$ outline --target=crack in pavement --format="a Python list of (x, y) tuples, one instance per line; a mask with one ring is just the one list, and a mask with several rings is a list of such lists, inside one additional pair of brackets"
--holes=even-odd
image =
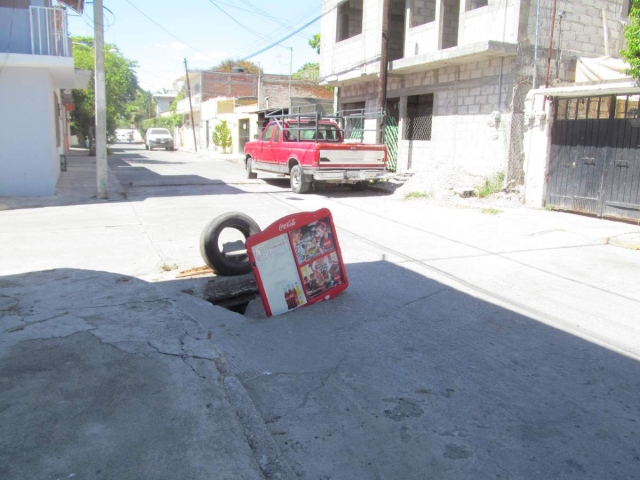
[(166, 301), (172, 302), (173, 300), (167, 297), (157, 299), (149, 300), (133, 300), (126, 302), (118, 304), (109, 304), (93, 306), (69, 307), (67, 307), (67, 310), (79, 310), (88, 309), (105, 308), (112, 307), (125, 306), (134, 303), (153, 303), (157, 302)]
[[(57, 315), (40, 320), (31, 322), (25, 322), (24, 324), (13, 327), (4, 331), (10, 333), (23, 330), (27, 327), (41, 323), (61, 317), (69, 313), (68, 311), (64, 311)], [(23, 317), (23, 322), (27, 317)]]
[(453, 291), (450, 287), (445, 287), (429, 294), (408, 302), (402, 305), (401, 308), (403, 308), (410, 305), (437, 295), (446, 291)]
[(182, 359), (183, 363), (189, 367), (199, 378), (206, 380), (209, 378), (207, 377), (202, 375), (198, 373), (194, 366), (193, 366), (187, 361), (191, 358), (194, 358), (192, 357), (183, 357)]
[(332, 376), (336, 374), (343, 363), (346, 360), (347, 356), (343, 356), (335, 367), (327, 371), (326, 372), (320, 383), (320, 385), (310, 390), (304, 394), (302, 403), (283, 416), (286, 416), (293, 412), (305, 407), (309, 400), (310, 395), (315, 392), (325, 387), (327, 382)]

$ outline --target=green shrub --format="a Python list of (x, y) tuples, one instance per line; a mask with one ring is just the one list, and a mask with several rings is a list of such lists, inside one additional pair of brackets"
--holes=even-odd
[(404, 195), (404, 199), (406, 200), (413, 199), (428, 199), (433, 197), (433, 193), (424, 191), (420, 192), (416, 191), (417, 192), (409, 192)]
[(483, 184), (476, 185), (477, 195), (480, 199), (496, 193), (502, 191), (504, 183), (505, 176), (503, 172), (497, 172), (491, 177), (485, 179)]
[(223, 153), (226, 154), (228, 148), (232, 146), (232, 137), (231, 132), (226, 121), (222, 121), (215, 126), (212, 135), (212, 140), (215, 146), (223, 148)]
[(482, 213), (490, 215), (497, 215), (503, 212), (504, 211), (499, 209), (493, 208), (485, 208), (481, 210)]

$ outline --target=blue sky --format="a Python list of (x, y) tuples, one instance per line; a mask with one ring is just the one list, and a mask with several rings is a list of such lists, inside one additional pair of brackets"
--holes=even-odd
[[(171, 88), (171, 83), (184, 72), (183, 59), (187, 58), (190, 68), (208, 68), (228, 57), (241, 58), (256, 52), (312, 20), (321, 14), (321, 0), (184, 0), (180, 2), (164, 0), (104, 0), (104, 6), (114, 14), (105, 11), (105, 41), (116, 44), (126, 57), (139, 63), (138, 77), (142, 87), (154, 92), (161, 88)], [(277, 46), (251, 59), (262, 66), (265, 73), (288, 74), (292, 63), (294, 73), (305, 62), (319, 62), (319, 56), (308, 44), (309, 37), (321, 31), (319, 20), (281, 44), (286, 48)], [(69, 29), (71, 34), (93, 36), (93, 4), (87, 4), (84, 16), (69, 16)], [(171, 34), (154, 24), (130, 4), (135, 6)], [(213, 2), (235, 19), (236, 23), (214, 6)], [(293, 47), (293, 63), (290, 62), (291, 51)]]

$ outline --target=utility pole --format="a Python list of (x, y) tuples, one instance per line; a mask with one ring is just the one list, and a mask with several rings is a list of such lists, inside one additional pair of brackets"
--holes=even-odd
[(553, 3), (551, 18), (551, 25), (549, 45), (548, 51), (546, 71), (545, 78), (545, 88), (548, 88), (549, 82), (550, 71), (551, 59), (553, 47), (553, 43), (555, 23), (556, 16), (557, 0), (554, 0)]
[(108, 199), (108, 180), (106, 124), (106, 98), (105, 75), (104, 52), (104, 32), (103, 9), (103, 0), (94, 0), (94, 34), (95, 38), (94, 45), (95, 73), (95, 115), (96, 119), (95, 130), (96, 152), (96, 163), (97, 197), (101, 199)]
[(292, 71), (293, 51), (293, 47), (290, 47), (290, 65), (289, 86), (289, 113), (291, 113), (292, 93), (291, 94), (292, 84)]
[(197, 145), (195, 127), (193, 112), (191, 95), (190, 82), (187, 65), (187, 60), (185, 57), (184, 61), (186, 77), (187, 85), (187, 90), (189, 102), (190, 110), (190, 115), (193, 134), (194, 144), (194, 148), (197, 153)]
[(384, 131), (386, 123), (387, 82), (388, 65), (389, 39), (390, 0), (383, 0), (381, 45), (380, 62), (380, 72), (378, 98), (378, 109), (382, 114), (377, 137), (377, 143), (384, 143)]
[(540, 18), (540, 6), (541, 0), (537, 0), (536, 17), (535, 42), (534, 59), (533, 68), (532, 85), (532, 89), (535, 90), (536, 88), (537, 73), (538, 59), (539, 34)]

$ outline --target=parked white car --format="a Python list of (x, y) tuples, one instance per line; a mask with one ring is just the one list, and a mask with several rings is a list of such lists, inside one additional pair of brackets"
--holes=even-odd
[(173, 138), (168, 130), (164, 128), (151, 128), (147, 130), (145, 137), (145, 148), (148, 150), (153, 150), (153, 148), (163, 148), (167, 150), (174, 150), (174, 142)]

